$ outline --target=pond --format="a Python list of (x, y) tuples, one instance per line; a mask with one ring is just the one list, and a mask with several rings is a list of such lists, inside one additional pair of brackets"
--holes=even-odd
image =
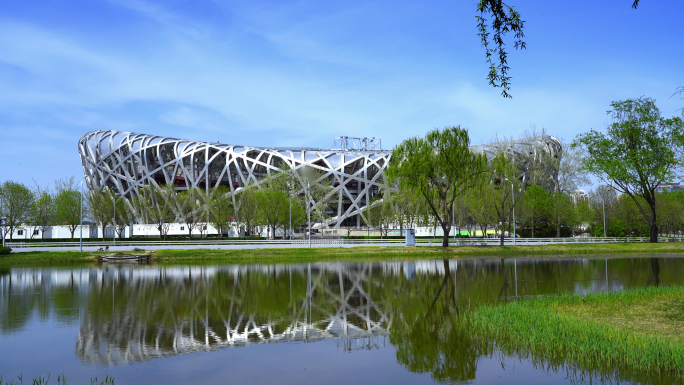
[[(467, 383), (471, 384), (614, 383), (634, 380), (578, 368), (538, 358), (510, 356), (490, 344), (484, 344), (458, 325), (458, 315), (465, 307), (504, 302), (531, 296), (625, 290), (633, 287), (684, 284), (684, 259), (668, 256), (651, 257), (538, 259), (524, 258), (324, 263), (281, 265), (154, 265), (113, 263), (80, 267), (0, 268), (0, 370), (6, 380), (64, 373), (72, 384), (81, 384), (93, 377), (113, 376), (117, 384), (235, 383), (274, 384), (318, 383), (343, 384), (351, 383), (394, 384)], [(638, 379), (647, 383), (660, 383), (657, 378)]]

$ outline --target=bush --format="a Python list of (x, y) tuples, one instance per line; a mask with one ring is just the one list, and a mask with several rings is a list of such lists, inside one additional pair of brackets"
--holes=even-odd
[(11, 253), (12, 249), (8, 247), (0, 247), (0, 255), (6, 255)]

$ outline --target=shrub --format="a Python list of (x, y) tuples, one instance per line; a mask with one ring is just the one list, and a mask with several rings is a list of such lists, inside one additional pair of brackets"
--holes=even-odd
[(0, 247), (0, 255), (6, 255), (11, 253), (12, 249), (8, 247)]

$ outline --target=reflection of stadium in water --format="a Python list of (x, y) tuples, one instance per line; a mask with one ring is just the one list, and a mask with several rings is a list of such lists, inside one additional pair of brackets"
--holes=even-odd
[(311, 342), (327, 338), (338, 339), (338, 348), (348, 350), (388, 347), (388, 336), (413, 348), (417, 342), (408, 332), (416, 329), (416, 317), (433, 307), (436, 301), (449, 308), (462, 304), (505, 301), (518, 297), (566, 292), (584, 293), (661, 284), (681, 283), (682, 259), (579, 259), (492, 259), (365, 263), (320, 263), (295, 265), (199, 266), (111, 265), (77, 269), (42, 269), (16, 268), (0, 270), (0, 333), (7, 335), (25, 329), (26, 320), (56, 318), (60, 323), (80, 324), (75, 350), (81, 361), (88, 364), (106, 365), (138, 361), (190, 352), (256, 344), (294, 341)]
[[(111, 294), (112, 316), (104, 319), (97, 312), (87, 311), (81, 321), (81, 327), (76, 347), (78, 356), (87, 363), (110, 364), (143, 360), (197, 351), (262, 343), (275, 343), (293, 341), (314, 341), (326, 338), (340, 338), (339, 347), (346, 350), (379, 348), (384, 346), (391, 319), (367, 294), (362, 283), (371, 267), (351, 268), (340, 265), (299, 265), (289, 266), (202, 268), (185, 267), (147, 271), (144, 278), (130, 276), (131, 270), (111, 275), (112, 279), (103, 283), (96, 293), (100, 298)], [(280, 277), (278, 289), (290, 289), (280, 298), (286, 303), (252, 307), (250, 303), (251, 278), (255, 274)], [(127, 287), (123, 306), (116, 306), (117, 282)]]

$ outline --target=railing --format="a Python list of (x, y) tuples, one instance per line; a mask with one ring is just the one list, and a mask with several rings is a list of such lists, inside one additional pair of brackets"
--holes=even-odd
[[(110, 241), (84, 241), (83, 246), (88, 248), (109, 246), (124, 247), (155, 247), (172, 246), (177, 249), (181, 246), (219, 246), (223, 245), (230, 246), (246, 246), (253, 245), (257, 246), (280, 245), (308, 245), (309, 239), (281, 240), (251, 239), (237, 240), (203, 239), (179, 241), (133, 241), (121, 239), (116, 241), (115, 245)], [(567, 238), (519, 238), (515, 241), (515, 245), (535, 245), (581, 243), (597, 243), (648, 242), (650, 238), (644, 237), (571, 237)], [(405, 245), (405, 239), (311, 239), (311, 245)], [(42, 248), (63, 247), (73, 248), (79, 246), (79, 242), (7, 242), (6, 245), (14, 249), (29, 248)], [(497, 238), (451, 238), (449, 242), (450, 246), (491, 245), (499, 245), (501, 241)], [(441, 246), (442, 238), (435, 237), (434, 239), (416, 239), (416, 246)], [(682, 242), (684, 238), (660, 237), (658, 242)], [(509, 246), (514, 244), (513, 238), (504, 238), (505, 244)]]

